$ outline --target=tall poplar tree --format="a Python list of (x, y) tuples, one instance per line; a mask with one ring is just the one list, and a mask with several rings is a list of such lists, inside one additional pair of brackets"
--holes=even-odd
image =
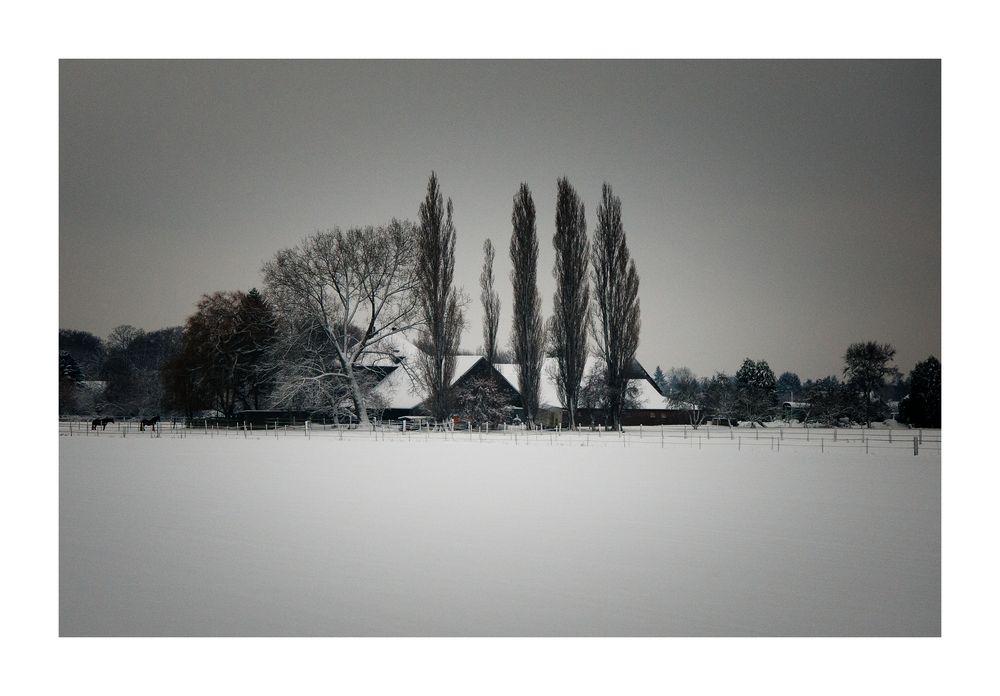
[(537, 269), (538, 247), (535, 219), (535, 207), (529, 187), (523, 182), (514, 197), (512, 219), (512, 235), (510, 249), (512, 265), (511, 278), (513, 290), (513, 316), (512, 347), (518, 372), (520, 393), (527, 423), (532, 426), (537, 418), (544, 346), (544, 329), (540, 311), (541, 301), (537, 286)]
[(424, 325), (422, 340), (423, 355), (420, 376), (427, 392), (429, 407), (435, 418), (442, 420), (450, 416), (450, 385), (454, 370), (454, 357), (457, 350), (464, 321), (458, 292), (453, 284), (456, 232), (453, 222), (453, 208), (451, 198), (445, 205), (436, 174), (432, 172), (428, 182), (425, 198), (419, 209), (417, 268), (420, 300)]
[(638, 293), (639, 279), (634, 260), (630, 258), (621, 216), (621, 200), (613, 194), (611, 186), (605, 182), (602, 189), (602, 199), (597, 211), (597, 225), (592, 246), (592, 275), (595, 296), (594, 319), (591, 325), (592, 334), (599, 353), (606, 365), (606, 401), (614, 429), (620, 431), (622, 413), (624, 409), (628, 378), (639, 342), (640, 312)]
[(485, 357), (490, 364), (495, 364), (497, 357), (497, 339), (500, 309), (500, 298), (495, 289), (495, 279), (493, 269), (495, 251), (491, 241), (488, 237), (484, 243), (484, 262), (480, 278), (481, 292), (481, 299), (484, 314), (483, 321), (483, 336)]
[(588, 273), (589, 242), (587, 236), (584, 205), (566, 177), (557, 180), (556, 227), (553, 243), (555, 250), (555, 264), (552, 272), (557, 284), (554, 297), (553, 315), (548, 324), (551, 346), (556, 358), (558, 373), (557, 377), (560, 396), (568, 413), (569, 427), (575, 429), (579, 396), (587, 355), (587, 331), (590, 296)]

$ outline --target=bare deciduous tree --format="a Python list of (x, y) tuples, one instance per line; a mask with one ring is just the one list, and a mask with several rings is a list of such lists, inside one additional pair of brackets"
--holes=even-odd
[(587, 357), (587, 329), (590, 301), (588, 272), (589, 246), (587, 235), (584, 205), (566, 177), (557, 181), (556, 228), (553, 240), (556, 256), (553, 272), (557, 287), (554, 297), (553, 315), (549, 321), (548, 328), (552, 351), (557, 359), (559, 393), (568, 414), (569, 428), (575, 429), (580, 387)]
[(687, 413), (689, 424), (694, 428), (698, 428), (705, 416), (705, 393), (707, 381), (699, 380), (689, 368), (683, 367), (679, 368), (671, 368), (664, 378), (666, 386), (666, 402), (669, 407), (683, 410)]
[[(270, 358), (274, 388), (271, 395), (273, 406), (295, 410), (324, 411), (337, 418), (354, 419), (358, 411), (355, 405), (350, 384), (327, 332), (315, 317), (303, 314), (283, 313), (279, 320), (277, 337), (271, 347)], [(370, 407), (369, 401), (375, 378), (363, 365), (353, 365), (354, 377), (365, 404), (365, 413)]]
[(487, 238), (483, 245), (484, 255), (484, 262), (480, 278), (481, 292), (481, 300), (484, 314), (483, 327), (484, 352), (487, 360), (490, 364), (495, 364), (497, 360), (497, 337), (501, 304), (499, 296), (495, 289), (494, 284), (495, 279), (493, 269), (495, 253), (491, 240)]
[(537, 286), (537, 268), (538, 246), (535, 221), (535, 208), (530, 190), (523, 182), (514, 198), (512, 221), (513, 230), (510, 247), (510, 255), (512, 263), (511, 279), (513, 288), (513, 318), (512, 347), (519, 374), (520, 391), (526, 422), (531, 426), (534, 422), (538, 411), (542, 364), (544, 357), (544, 330), (540, 309), (541, 301)]
[[(611, 415), (610, 404), (612, 396), (608, 390), (607, 366), (602, 360), (594, 362), (590, 371), (585, 374), (579, 393), (579, 407), (590, 411), (591, 428), (601, 423), (607, 429), (608, 420)], [(623, 408), (642, 408), (640, 388), (635, 380), (626, 380), (626, 387), (622, 398)]]
[(456, 232), (453, 222), (453, 208), (450, 198), (445, 205), (436, 174), (432, 172), (428, 182), (426, 196), (419, 209), (420, 224), (418, 229), (417, 266), (418, 297), (423, 321), (423, 331), (419, 345), (423, 351), (418, 376), (427, 395), (428, 407), (435, 418), (441, 421), (450, 415), (449, 391), (454, 369), (454, 356), (458, 348), (464, 321), (462, 310), (463, 298), (453, 284)]
[(593, 337), (599, 354), (607, 365), (608, 407), (614, 429), (620, 429), (628, 381), (628, 374), (633, 364), (639, 340), (640, 316), (638, 293), (639, 280), (634, 260), (630, 258), (621, 216), (621, 200), (613, 194), (610, 184), (604, 183), (602, 191), (602, 201), (597, 210), (598, 222), (592, 247), (592, 273), (595, 297), (595, 319), (591, 325)]
[(702, 388), (704, 403), (712, 418), (725, 421), (732, 428), (732, 422), (736, 419), (739, 406), (739, 389), (735, 378), (723, 372), (719, 372), (711, 378), (703, 379)]
[[(416, 271), (416, 230), (412, 223), (395, 220), (384, 226), (319, 232), (307, 238), (298, 246), (280, 251), (262, 268), (269, 294), (287, 332), (283, 338), (289, 355), (296, 354), (286, 343), (298, 341), (297, 351), (315, 358), (304, 363), (295, 381), (301, 389), (335, 389), (338, 383), (345, 385), (357, 418), (363, 426), (369, 423), (366, 400), (364, 358), (386, 352), (386, 339), (420, 325)], [(287, 395), (290, 384), (276, 386), (278, 393)]]

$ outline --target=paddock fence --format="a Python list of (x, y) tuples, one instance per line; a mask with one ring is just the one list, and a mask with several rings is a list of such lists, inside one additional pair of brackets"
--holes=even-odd
[(168, 419), (142, 429), (138, 420), (120, 420), (95, 429), (89, 420), (59, 419), (60, 437), (165, 438), (223, 438), (236, 439), (289, 438), (318, 438), (337, 441), (420, 442), (441, 441), (493, 443), (505, 443), (517, 446), (606, 447), (712, 448), (727, 447), (737, 451), (768, 449), (779, 452), (783, 449), (814, 450), (818, 453), (849, 450), (874, 454), (887, 451), (940, 454), (942, 445), (941, 430), (898, 427), (849, 427), (827, 428), (792, 426), (772, 423), (765, 427), (731, 427), (705, 424), (698, 428), (676, 425), (630, 426), (619, 432), (588, 428), (572, 431), (565, 429), (486, 424), (471, 427), (461, 424), (403, 421), (377, 421), (366, 427), (345, 423), (276, 418), (260, 424), (221, 419)]

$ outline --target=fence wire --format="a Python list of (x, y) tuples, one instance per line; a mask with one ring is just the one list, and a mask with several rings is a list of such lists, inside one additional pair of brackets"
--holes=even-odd
[(382, 421), (366, 427), (329, 422), (293, 421), (255, 424), (205, 419), (201, 421), (168, 420), (142, 427), (139, 421), (125, 420), (94, 427), (90, 421), (69, 419), (59, 421), (59, 436), (71, 437), (254, 439), (273, 438), (317, 438), (340, 441), (409, 442), (415, 443), (448, 441), (539, 446), (625, 448), (631, 447), (692, 448), (727, 447), (737, 451), (768, 449), (779, 452), (783, 449), (826, 451), (861, 451), (871, 454), (890, 450), (940, 454), (942, 445), (941, 430), (900, 428), (819, 428), (791, 427), (778, 424), (753, 428), (704, 425), (698, 428), (687, 426), (630, 426), (619, 432), (585, 429), (574, 431), (557, 428), (534, 428), (507, 425), (470, 427), (428, 423), (417, 426), (399, 421)]

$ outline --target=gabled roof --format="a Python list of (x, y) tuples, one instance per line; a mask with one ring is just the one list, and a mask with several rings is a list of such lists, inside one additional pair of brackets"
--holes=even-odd
[[(426, 397), (416, 380), (415, 370), (417, 366), (416, 361), (407, 355), (407, 359), (401, 360), (399, 364), (381, 368), (388, 370), (385, 378), (381, 380), (375, 388), (375, 393), (384, 399), (389, 409), (409, 409), (416, 408)], [(485, 362), (485, 357), (476, 355), (458, 355), (453, 357), (455, 364), (454, 372), (451, 381), (451, 386), (456, 383), (480, 362)]]
[[(382, 397), (391, 409), (414, 409), (427, 397), (416, 383), (414, 373), (421, 350), (401, 334), (391, 338), (392, 358), (384, 356), (373, 363), (387, 374), (375, 388), (375, 393)], [(637, 400), (641, 409), (684, 409), (697, 408), (691, 405), (665, 400), (646, 370), (635, 359), (630, 371), (630, 385), (638, 390)], [(557, 362), (555, 358), (544, 358), (539, 398), (540, 407), (547, 409), (562, 409), (557, 382)], [(485, 357), (478, 355), (456, 355), (454, 373), (450, 384), (454, 385), (481, 362), (485, 362)], [(517, 365), (512, 363), (500, 363), (492, 365), (519, 394), (520, 386)], [(584, 375), (588, 374), (599, 364), (599, 357), (588, 356), (585, 364)]]
[(398, 365), (382, 380), (375, 386), (374, 393), (383, 399), (389, 409), (411, 409), (416, 407), (424, 400), (424, 396), (416, 386), (413, 376), (410, 372), (409, 366)]
[[(657, 409), (678, 408), (675, 406), (667, 406), (662, 395), (639, 363), (635, 361), (630, 372), (630, 385), (638, 389), (638, 401), (641, 409)], [(559, 397), (557, 363), (556, 358), (544, 358), (542, 369), (542, 378), (539, 393), (539, 404), (541, 408), (559, 408), (563, 406)], [(504, 363), (493, 365), (520, 393), (520, 386), (517, 365), (512, 363)], [(584, 375), (588, 375), (599, 364), (599, 357), (588, 356), (585, 363)]]

